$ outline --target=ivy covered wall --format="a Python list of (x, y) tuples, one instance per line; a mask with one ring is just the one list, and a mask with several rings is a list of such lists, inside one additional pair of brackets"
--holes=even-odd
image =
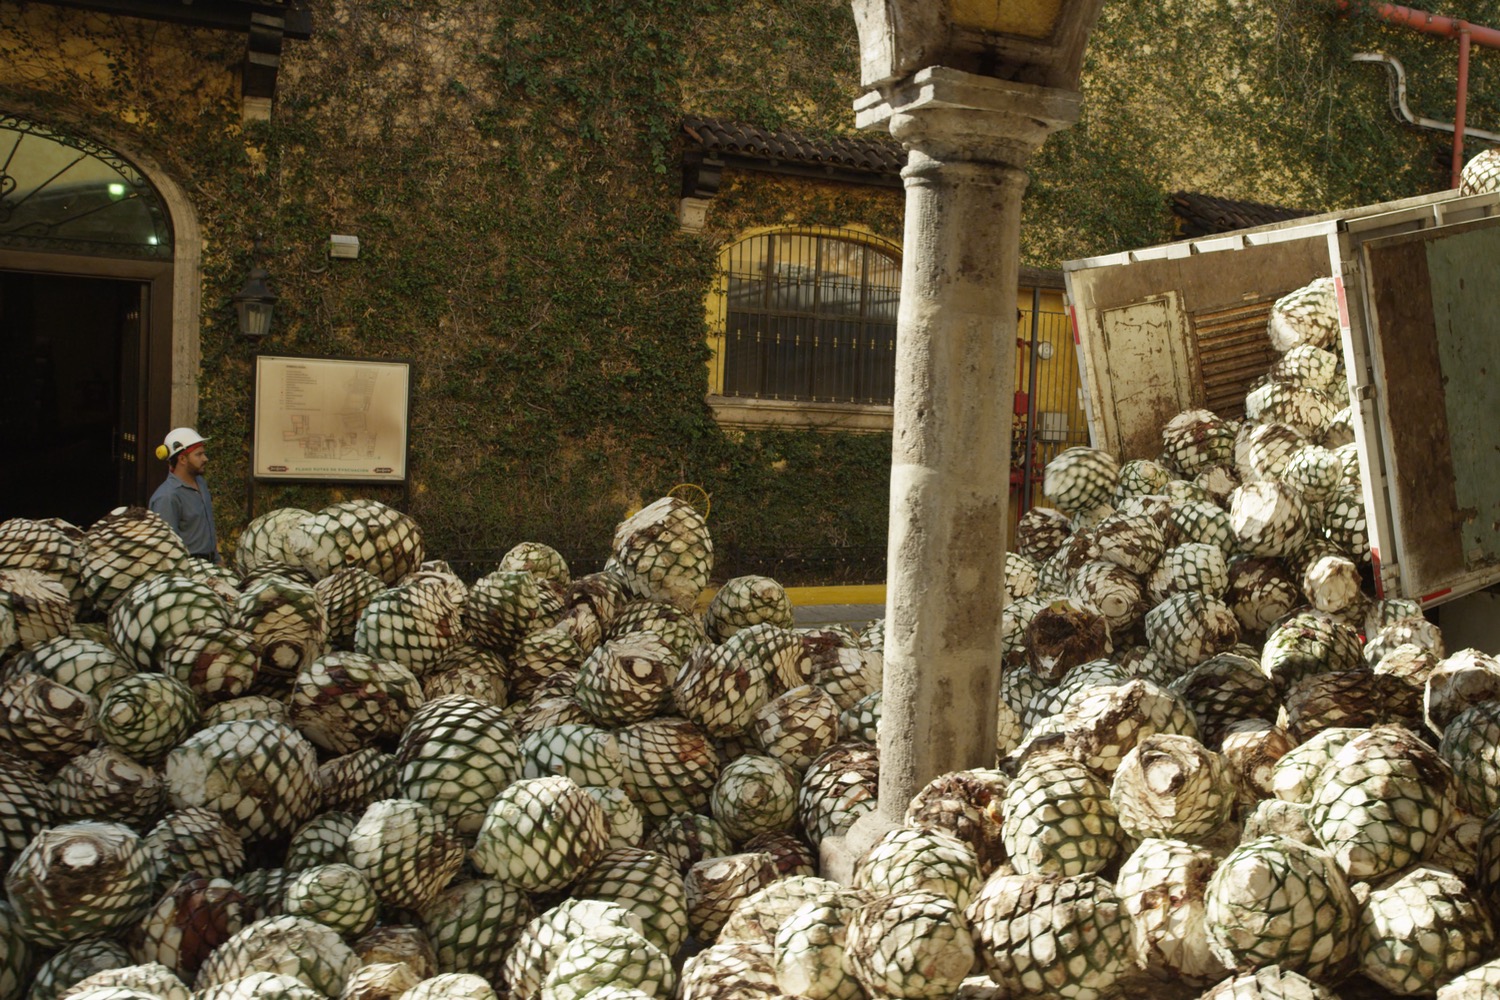
[[(1352, 0), (1350, 15), (1338, 16), (1333, 0), (1155, 0), (1147, 4), (1108, 0), (1090, 42), (1084, 78), (1085, 110), (1079, 125), (1052, 138), (1034, 160), (1022, 252), (1029, 263), (1043, 265), (1172, 238), (1172, 228), (1162, 209), (1164, 195), (1182, 189), (1321, 212), (1426, 193), (1448, 188), (1452, 138), (1397, 123), (1389, 107), (1389, 79), (1383, 67), (1350, 61), (1355, 52), (1384, 51), (1402, 60), (1408, 73), (1409, 103), (1417, 115), (1451, 122), (1455, 114), (1457, 42), (1388, 25), (1374, 17), (1370, 0)], [(1472, 49), (1468, 127), (1500, 132), (1500, 51)], [(1500, 0), (1431, 0), (1414, 6), (1478, 24), (1500, 25)], [(1470, 139), (1469, 153), (1484, 147)]]
[[(229, 298), (243, 279), (257, 235), (280, 300), (270, 351), (407, 358), (415, 362), (410, 506), (433, 550), (472, 576), (521, 539), (548, 541), (584, 571), (598, 566), (621, 514), (685, 481), (709, 490), (720, 576), (766, 571), (789, 583), (879, 581), (883, 571), (889, 436), (723, 431), (705, 408), (704, 299), (721, 242), (750, 225), (858, 223), (899, 238), (902, 193), (731, 171), (700, 235), (677, 228), (679, 117), (687, 112), (821, 133), (849, 132), (858, 89), (857, 42), (848, 0), (572, 0), (335, 0), (317, 7), (314, 38), (286, 43), (274, 120), (242, 126), (236, 96), (243, 37), (21, 2), (0, 3), (0, 107), (67, 125), (157, 160), (194, 200), (205, 236), (199, 429), (215, 439), (213, 471), (221, 533), (231, 539), (245, 520), (252, 354), (235, 336)], [(1451, 118), (1454, 45), (1328, 12), (1322, 0), (1109, 2), (1090, 49), (1084, 121), (1051, 141), (1035, 164), (1024, 239), (1025, 262), (1037, 266), (1171, 238), (1166, 193), (1181, 187), (1320, 210), (1444, 187), (1443, 140), (1395, 125), (1380, 69), (1347, 62), (1355, 48), (1386, 48), (1407, 60), (1417, 112)], [(1495, 54), (1475, 49), (1472, 125), (1498, 130)], [(255, 512), (290, 504), (314, 509), (350, 490), (260, 487)], [(330, 232), (358, 234), (361, 259), (329, 262), (324, 245)], [(1500, 0), (1469, 0), (1463, 16), (1500, 23)], [(396, 503), (394, 490), (358, 491)]]

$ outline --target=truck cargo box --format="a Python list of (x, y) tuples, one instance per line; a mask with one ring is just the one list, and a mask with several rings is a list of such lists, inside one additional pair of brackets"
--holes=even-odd
[(1160, 427), (1185, 408), (1207, 408), (1226, 418), (1243, 418), (1245, 394), (1278, 357), (1265, 333), (1274, 300), (1323, 276), (1336, 279), (1344, 361), (1350, 389), (1377, 592), (1436, 604), (1500, 581), (1500, 394), (1493, 389), (1500, 374), (1500, 194), (1461, 196), (1447, 192), (1065, 264), (1064, 270), (1092, 442), (1123, 460), (1160, 454)]

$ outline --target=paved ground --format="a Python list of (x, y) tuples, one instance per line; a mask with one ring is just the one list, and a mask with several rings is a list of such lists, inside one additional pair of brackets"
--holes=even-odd
[(874, 619), (885, 617), (885, 606), (881, 604), (818, 604), (794, 606), (795, 625), (805, 627), (842, 623), (860, 626)]

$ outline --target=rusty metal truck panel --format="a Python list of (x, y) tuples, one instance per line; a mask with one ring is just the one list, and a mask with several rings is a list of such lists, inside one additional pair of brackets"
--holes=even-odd
[(1393, 527), (1404, 592), (1430, 600), (1492, 581), (1500, 564), (1500, 400), (1495, 389), (1500, 364), (1500, 218), (1363, 242), (1360, 266), (1372, 352), (1375, 410), (1380, 414)]

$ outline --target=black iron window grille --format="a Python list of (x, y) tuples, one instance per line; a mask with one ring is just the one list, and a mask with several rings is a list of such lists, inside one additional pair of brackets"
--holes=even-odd
[(875, 245), (869, 237), (852, 230), (798, 230), (751, 235), (728, 247), (720, 315), (714, 318), (722, 337), (720, 355), (723, 396), (790, 401), (890, 405), (893, 399), (895, 342), (901, 266), (898, 250)]

